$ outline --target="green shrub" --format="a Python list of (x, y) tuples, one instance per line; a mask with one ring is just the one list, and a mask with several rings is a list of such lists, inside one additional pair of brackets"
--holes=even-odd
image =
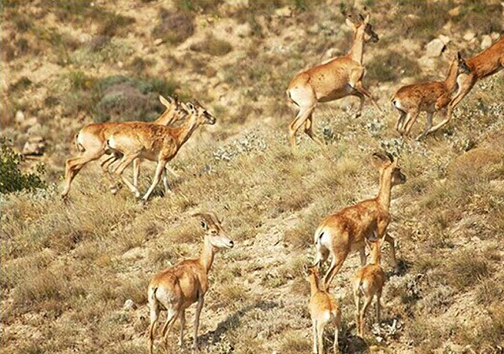
[(39, 188), (46, 188), (46, 183), (41, 178), (41, 174), (45, 173), (43, 165), (39, 164), (35, 173), (29, 173), (25, 174), (20, 170), (19, 166), (21, 162), (22, 156), (14, 151), (5, 139), (0, 139), (0, 148), (1, 152), (0, 167), (0, 193), (4, 194), (16, 191), (20, 191), (26, 189), (32, 191)]

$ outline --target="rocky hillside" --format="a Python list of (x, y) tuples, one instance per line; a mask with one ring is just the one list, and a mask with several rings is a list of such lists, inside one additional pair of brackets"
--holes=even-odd
[[(504, 33), (504, 5), (499, 1), (377, 1), (233, 0), (115, 1), (63, 0), (2, 1), (1, 100), (1, 137), (27, 158), (19, 165), (27, 173), (43, 163), (46, 172), (37, 171), (48, 187), (1, 195), (1, 351), (7, 353), (63, 353), (80, 352), (129, 353), (146, 352), (147, 304), (146, 287), (153, 274), (183, 258), (196, 256), (201, 248), (202, 231), (192, 213), (213, 209), (224, 219), (223, 224), (236, 248), (218, 254), (210, 275), (211, 285), (201, 317), (199, 347), (210, 353), (305, 353), (311, 350), (311, 322), (307, 308), (309, 289), (301, 267), (314, 258), (313, 233), (323, 216), (378, 193), (378, 173), (369, 162), (372, 152), (386, 150), (396, 155), (408, 181), (392, 190), (390, 234), (397, 240), (401, 272), (392, 272), (389, 246), (384, 247), (383, 265), (387, 273), (381, 326), (371, 324), (375, 317), (370, 308), (365, 339), (356, 336), (353, 299), (348, 281), (359, 267), (359, 255), (350, 255), (330, 289), (343, 308), (343, 330), (338, 344), (341, 352), (440, 353), (500, 353), (504, 345), (504, 248), (500, 241), (504, 234), (504, 78), (501, 72), (479, 82), (457, 108), (449, 125), (420, 142), (401, 139), (393, 128), (399, 113), (388, 102), (394, 91), (403, 85), (423, 80), (442, 80), (458, 50), (467, 59), (492, 45)], [(76, 178), (66, 204), (59, 199), (66, 158), (77, 153), (72, 140), (82, 126), (95, 121), (154, 120), (163, 110), (157, 95), (177, 95), (182, 100), (198, 100), (217, 117), (217, 124), (200, 128), (170, 164), (177, 175), (169, 175), (174, 194), (162, 197), (162, 188), (157, 188), (151, 201), (142, 207), (125, 187), (112, 196), (97, 163), (87, 165)], [(319, 105), (314, 114), (315, 133), (328, 145), (324, 151), (304, 136), (299, 136), (299, 153), (293, 157), (287, 143), (287, 128), (297, 111), (286, 100), (285, 88), (298, 71), (349, 51), (352, 33), (345, 23), (345, 14), (367, 13), (380, 40), (365, 47), (366, 85), (386, 114), (382, 118), (367, 100), (361, 117), (354, 118), (359, 101), (354, 97)], [(142, 192), (150, 185), (154, 163), (144, 162), (140, 181)], [(194, 307), (187, 314), (186, 344), (191, 342)], [(190, 352), (177, 347), (175, 332), (169, 338), (173, 352)], [(425, 119), (420, 116), (413, 133), (423, 130)], [(330, 330), (324, 338), (327, 348), (334, 342)], [(163, 350), (158, 333), (156, 350)]]

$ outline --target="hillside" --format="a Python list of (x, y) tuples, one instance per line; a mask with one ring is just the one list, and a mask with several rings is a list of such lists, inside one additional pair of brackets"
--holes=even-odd
[[(402, 271), (393, 273), (388, 244), (384, 247), (382, 263), (387, 273), (381, 326), (370, 325), (375, 316), (370, 307), (364, 341), (356, 336), (353, 299), (349, 280), (359, 267), (359, 255), (351, 254), (332, 283), (331, 291), (341, 304), (344, 324), (338, 347), (343, 353), (502, 353), (504, 346), (504, 217), (504, 77), (502, 71), (479, 82), (456, 108), (450, 124), (419, 142), (401, 138), (394, 128), (399, 113), (390, 103), (390, 97), (400, 86), (424, 80), (443, 80), (458, 50), (467, 59), (496, 42), (504, 32), (504, 5), (499, 1), (418, 1), (192, 0), (93, 1), (87, 0), (2, 1), (1, 100), (1, 137), (10, 139), (15, 150), (28, 155), (21, 165), (24, 171), (35, 171), (37, 164), (44, 164), (47, 189), (1, 194), (1, 353), (146, 353), (148, 317), (146, 288), (153, 275), (180, 259), (199, 255), (203, 232), (192, 214), (213, 209), (223, 220), (223, 226), (236, 247), (218, 254), (210, 274), (210, 289), (205, 298), (199, 330), (202, 353), (308, 353), (312, 347), (311, 320), (307, 309), (309, 287), (302, 274), (303, 265), (314, 259), (313, 234), (320, 221), (331, 212), (377, 195), (378, 173), (369, 162), (373, 152), (386, 150), (396, 156), (408, 182), (392, 190), (390, 234), (395, 238)], [(75, 179), (67, 203), (60, 199), (66, 158), (77, 154), (73, 137), (84, 124), (104, 121), (153, 120), (163, 111), (157, 95), (176, 95), (182, 100), (199, 100), (217, 119), (216, 125), (199, 127), (170, 165), (177, 175), (168, 175), (174, 194), (163, 196), (161, 184), (146, 205), (140, 204), (126, 187), (113, 196), (97, 162), (88, 164)], [(314, 114), (314, 132), (327, 144), (323, 151), (303, 134), (298, 134), (298, 154), (292, 155), (287, 140), (288, 126), (297, 112), (284, 95), (289, 81), (297, 72), (349, 51), (352, 35), (343, 13), (371, 13), (371, 23), (380, 40), (365, 46), (364, 62), (367, 72), (363, 81), (384, 111), (383, 118), (367, 98), (360, 118), (354, 118), (359, 99), (352, 97), (318, 105)], [(154, 162), (142, 163), (141, 192), (149, 187), (154, 171)], [(191, 342), (194, 305), (187, 312), (186, 346)], [(170, 336), (172, 353), (189, 352), (177, 347), (178, 323)], [(431, 52), (429, 43), (440, 38), (445, 50)], [(422, 130), (426, 117), (422, 114), (413, 129), (415, 134)], [(326, 331), (326, 348), (333, 343), (333, 335)], [(159, 333), (156, 340), (156, 353), (162, 350)], [(38, 143), (38, 150), (24, 144), (30, 141)]]

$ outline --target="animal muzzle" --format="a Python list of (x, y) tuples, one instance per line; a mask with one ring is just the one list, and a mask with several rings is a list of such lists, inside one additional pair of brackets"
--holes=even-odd
[(371, 41), (374, 43), (378, 42), (379, 40), (379, 36), (375, 33), (373, 33), (371, 37)]

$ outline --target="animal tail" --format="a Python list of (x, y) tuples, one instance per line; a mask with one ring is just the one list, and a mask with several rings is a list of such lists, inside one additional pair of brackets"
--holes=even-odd
[(320, 227), (316, 229), (314, 236), (314, 244), (316, 245), (321, 239), (325, 232), (323, 228), (321, 227)]
[(74, 135), (74, 142), (77, 149), (80, 153), (83, 153), (85, 151), (85, 147), (79, 142), (79, 136), (80, 132)]

